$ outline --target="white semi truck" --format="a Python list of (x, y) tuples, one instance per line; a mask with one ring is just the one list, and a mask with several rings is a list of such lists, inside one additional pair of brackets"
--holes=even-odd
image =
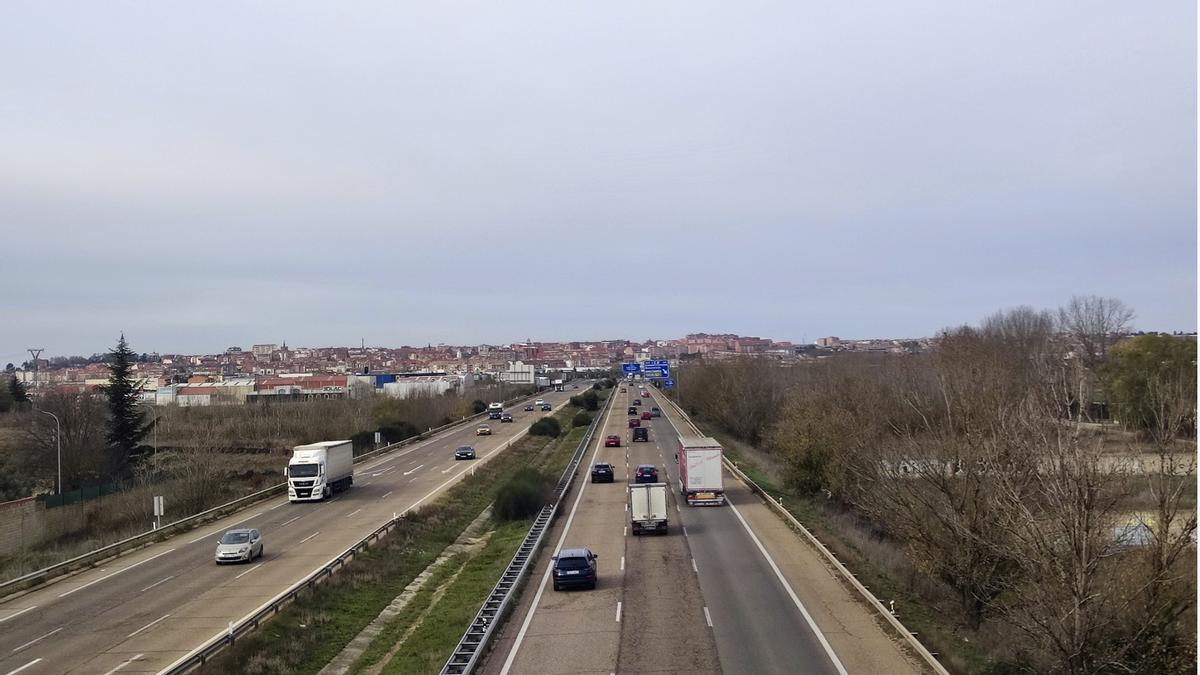
[(668, 485), (664, 483), (644, 483), (629, 485), (631, 524), (631, 531), (635, 536), (647, 531), (667, 533), (669, 523), (667, 497)]
[(681, 493), (686, 499), (689, 505), (722, 505), (725, 501), (723, 483), (722, 448), (718, 441), (710, 437), (690, 436), (679, 436), (679, 449), (677, 455), (679, 466), (679, 481)]
[(287, 469), (289, 502), (320, 501), (353, 484), (353, 444), (348, 440), (321, 442), (294, 447)]

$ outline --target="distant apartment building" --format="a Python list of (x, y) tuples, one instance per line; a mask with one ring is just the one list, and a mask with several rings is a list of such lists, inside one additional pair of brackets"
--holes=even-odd
[(269, 358), (278, 348), (278, 344), (257, 344), (252, 346), (251, 350), (253, 355), (258, 358)]
[(763, 353), (769, 350), (772, 344), (770, 340), (757, 337), (738, 337), (731, 341), (732, 351), (739, 353)]
[(818, 347), (831, 348), (840, 346), (841, 342), (840, 338), (833, 336), (827, 337), (819, 338), (814, 342)]

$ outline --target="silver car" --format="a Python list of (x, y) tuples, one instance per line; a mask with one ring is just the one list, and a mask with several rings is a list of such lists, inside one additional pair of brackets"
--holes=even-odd
[(218, 565), (227, 562), (248, 562), (263, 555), (263, 543), (259, 531), (255, 529), (240, 528), (227, 531), (219, 540), (215, 554), (215, 560)]

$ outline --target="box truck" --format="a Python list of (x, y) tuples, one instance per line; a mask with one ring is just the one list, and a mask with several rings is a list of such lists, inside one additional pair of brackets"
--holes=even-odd
[(353, 484), (353, 444), (348, 440), (322, 442), (294, 447), (287, 469), (289, 501), (320, 501)]
[(630, 510), (631, 518), (631, 530), (634, 535), (638, 535), (644, 532), (655, 532), (668, 533), (668, 512), (667, 497), (668, 485), (664, 483), (643, 483), (629, 485)]
[(721, 505), (725, 502), (723, 486), (722, 448), (714, 438), (695, 436), (680, 436), (677, 457), (679, 465), (679, 482), (681, 493), (686, 499), (689, 505)]

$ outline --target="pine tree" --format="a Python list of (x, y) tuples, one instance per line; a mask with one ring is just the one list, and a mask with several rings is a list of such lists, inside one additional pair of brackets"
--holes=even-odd
[(8, 389), (8, 393), (12, 400), (17, 403), (28, 403), (30, 400), (25, 385), (14, 376), (10, 378)]
[(107, 385), (104, 389), (107, 399), (109, 414), (106, 442), (109, 476), (114, 479), (123, 476), (131, 463), (140, 453), (142, 440), (150, 430), (144, 414), (138, 407), (141, 391), (140, 385), (135, 384), (132, 374), (132, 363), (136, 355), (128, 346), (123, 333), (117, 345), (109, 355), (110, 377)]

